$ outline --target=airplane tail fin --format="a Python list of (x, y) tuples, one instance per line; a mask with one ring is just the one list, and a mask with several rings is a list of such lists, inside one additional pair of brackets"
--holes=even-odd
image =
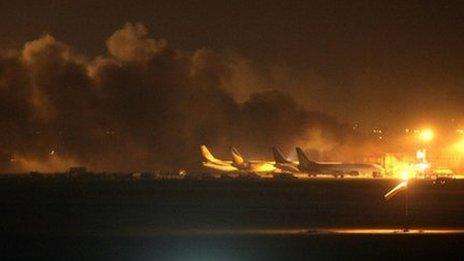
[(318, 170), (317, 169), (318, 164), (315, 162), (308, 159), (306, 155), (300, 147), (297, 147), (296, 149), (299, 162), (299, 164), (307, 170), (314, 171)]
[(230, 149), (232, 155), (233, 161), (236, 165), (243, 165), (245, 162), (244, 158), (242, 156), (238, 150), (235, 147), (231, 146)]
[(274, 158), (275, 162), (278, 163), (289, 163), (290, 161), (284, 157), (282, 152), (281, 152), (279, 148), (275, 147), (272, 147)]
[(216, 163), (220, 161), (221, 160), (216, 159), (209, 150), (206, 146), (207, 145), (201, 145), (201, 147), (200, 148), (203, 159), (207, 162), (211, 162)]

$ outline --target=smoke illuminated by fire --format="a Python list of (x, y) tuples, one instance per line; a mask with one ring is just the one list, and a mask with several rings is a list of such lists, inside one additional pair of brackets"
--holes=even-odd
[[(173, 49), (166, 40), (150, 38), (146, 26), (128, 23), (106, 40), (108, 53), (94, 58), (86, 57), (75, 52), (71, 47), (48, 35), (27, 43), (22, 50), (8, 50), (0, 53), (0, 105), (2, 132), (0, 139), (0, 166), (2, 170), (23, 171), (36, 170), (53, 171), (79, 164), (97, 170), (139, 170), (193, 168), (199, 168), (198, 146), (202, 143), (217, 148), (225, 148), (230, 145), (236, 145), (251, 155), (266, 157), (270, 155), (269, 148), (275, 144), (280, 144), (289, 149), (300, 143), (309, 144), (319, 149), (333, 148), (340, 143), (343, 132), (348, 129), (338, 123), (336, 119), (325, 114), (304, 109), (285, 93), (264, 88), (259, 92), (253, 92), (248, 99), (242, 95), (239, 103), (234, 98), (234, 87), (250, 82), (236, 79), (241, 73), (234, 60), (227, 59), (212, 50), (202, 49), (191, 52)], [(308, 130), (321, 129), (318, 135), (307, 135)], [(51, 150), (60, 152), (50, 157)], [(320, 136), (324, 136), (324, 141), (319, 143)], [(243, 86), (251, 90), (256, 88)]]

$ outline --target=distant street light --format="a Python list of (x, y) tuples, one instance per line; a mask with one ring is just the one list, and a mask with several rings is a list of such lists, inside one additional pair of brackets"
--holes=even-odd
[(419, 162), (418, 167), (421, 175), (425, 177), (427, 168), (430, 168), (430, 164), (428, 162), (426, 157), (427, 153), (425, 147), (429, 147), (426, 145), (431, 142), (434, 138), (435, 135), (433, 130), (429, 128), (425, 129), (423, 129), (418, 133), (418, 137), (420, 140), (422, 144), (421, 148), (417, 151), (416, 155)]
[(422, 142), (427, 143), (434, 139), (434, 134), (433, 130), (429, 129), (424, 129), (419, 132), (419, 138)]

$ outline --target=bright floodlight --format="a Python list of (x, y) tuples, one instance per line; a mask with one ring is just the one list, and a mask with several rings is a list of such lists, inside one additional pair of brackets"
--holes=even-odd
[(411, 175), (410, 170), (403, 170), (400, 174), (402, 180), (407, 181), (410, 179)]
[(421, 141), (425, 142), (429, 142), (430, 141), (434, 138), (434, 134), (433, 130), (429, 129), (424, 129), (422, 130), (421, 130), (419, 134), (419, 139), (420, 137)]

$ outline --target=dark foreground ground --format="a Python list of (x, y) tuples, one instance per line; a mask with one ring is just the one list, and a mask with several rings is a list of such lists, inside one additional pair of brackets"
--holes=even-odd
[[(398, 182), (389, 180), (340, 180), (324, 179), (300, 181), (240, 181), (236, 180), (196, 181), (191, 180), (175, 181), (70, 181), (63, 179), (1, 179), (0, 187), (0, 260), (27, 260), (42, 258), (58, 260), (280, 260), (320, 259), (325, 260), (343, 260), (361, 257), (380, 258), (420, 259), (438, 257), (448, 260), (464, 260), (464, 219), (464, 181), (455, 181), (439, 186), (424, 181), (411, 184), (409, 195), (409, 219), (404, 218), (404, 193), (391, 201), (383, 201), (383, 195)], [(394, 233), (388, 231), (400, 231), (406, 224), (411, 228), (420, 228), (414, 233)], [(452, 230), (447, 233), (434, 234), (427, 233), (431, 228), (435, 231)], [(379, 232), (373, 228), (390, 230)], [(350, 232), (354, 229), (365, 233)]]

